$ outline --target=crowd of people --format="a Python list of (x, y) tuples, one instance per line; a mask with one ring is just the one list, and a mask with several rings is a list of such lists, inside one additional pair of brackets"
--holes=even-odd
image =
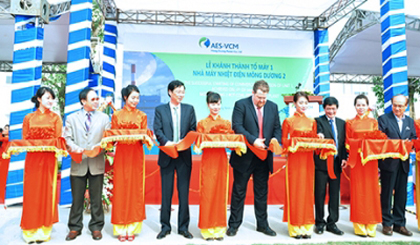
[[(380, 131), (390, 139), (412, 140), (417, 138), (415, 121), (404, 114), (409, 99), (401, 94), (392, 98), (392, 112), (381, 115), (377, 121), (369, 116), (369, 99), (364, 95), (358, 95), (353, 102), (357, 112), (353, 119), (345, 121), (335, 116), (340, 105), (335, 97), (328, 97), (323, 100), (324, 115), (315, 119), (305, 116), (309, 101), (307, 93), (297, 92), (292, 99), (297, 111), (281, 125), (277, 104), (267, 99), (270, 87), (267, 82), (261, 80), (254, 83), (251, 96), (239, 100), (235, 103), (231, 120), (224, 119), (219, 115), (222, 101), (220, 94), (210, 91), (205, 96), (210, 115), (197, 123), (193, 105), (183, 104), (186, 88), (182, 81), (174, 80), (168, 84), (169, 103), (158, 106), (155, 110), (153, 132), (161, 147), (178, 145), (191, 131), (203, 134), (242, 134), (250, 146), (243, 155), (233, 150), (228, 161), (225, 146), (203, 149), (200, 173), (200, 208), (198, 225), (205, 240), (223, 240), (225, 235), (235, 236), (243, 221), (245, 199), (249, 180), (253, 179), (256, 231), (274, 237), (277, 233), (269, 227), (267, 209), (268, 179), (273, 170), (273, 153), (269, 147), (272, 141), (287, 147), (292, 138), (308, 138), (318, 142), (329, 138), (335, 145), (335, 155), (331, 156), (333, 173), (328, 170), (328, 160), (320, 157), (319, 152), (313, 150), (291, 151), (287, 152), (285, 201), (283, 219), (288, 225), (289, 235), (297, 239), (310, 239), (313, 233), (322, 234), (325, 230), (337, 235), (345, 234), (336, 226), (339, 216), (340, 176), (343, 168), (351, 167), (351, 194), (350, 219), (353, 223), (355, 235), (365, 237), (375, 237), (377, 224), (382, 223), (382, 232), (386, 235), (392, 235), (393, 231), (408, 236), (413, 234), (406, 229), (405, 211), (409, 160), (387, 158), (383, 160), (373, 160), (363, 163), (359, 154), (355, 161), (349, 161), (349, 149), (352, 141)], [(82, 109), (66, 117), (64, 131), (61, 118), (50, 110), (55, 96), (53, 90), (42, 86), (33, 98), (37, 110), (24, 117), (22, 139), (51, 139), (64, 137), (69, 152), (83, 155), (80, 162), (72, 159), (70, 177), (73, 198), (68, 221), (69, 232), (65, 239), (69, 241), (80, 235), (83, 227), (84, 194), (88, 185), (91, 205), (91, 219), (88, 227), (94, 240), (100, 240), (105, 222), (101, 199), (105, 166), (104, 149), (93, 155), (87, 152), (99, 146), (106, 130), (147, 130), (147, 115), (136, 108), (140, 98), (140, 91), (136, 86), (130, 85), (121, 90), (125, 105), (121, 110), (115, 111), (110, 121), (109, 116), (97, 110), (99, 106), (99, 96), (91, 87), (81, 90), (79, 97)], [(142, 222), (146, 219), (145, 206), (145, 160), (141, 138), (117, 142), (114, 163), (114, 184), (111, 219), (114, 235), (121, 241), (133, 241), (142, 228)], [(58, 221), (58, 209), (56, 191), (57, 158), (52, 152), (31, 152), (26, 155), (21, 226), (24, 240), (28, 243), (48, 241), (51, 237), (52, 225)], [(187, 147), (175, 159), (160, 149), (158, 160), (161, 175), (162, 197), (160, 216), (161, 229), (156, 239), (163, 239), (171, 233), (171, 205), (176, 174), (179, 205), (177, 233), (191, 240), (193, 236), (189, 231), (189, 190), (192, 166), (191, 148)], [(231, 194), (230, 217), (227, 217), (229, 163), (233, 170), (233, 183)], [(267, 151), (267, 158), (261, 159), (250, 148)], [(328, 216), (325, 220), (324, 207), (327, 190), (329, 194)], [(380, 171), (381, 192), (379, 188), (378, 167)]]

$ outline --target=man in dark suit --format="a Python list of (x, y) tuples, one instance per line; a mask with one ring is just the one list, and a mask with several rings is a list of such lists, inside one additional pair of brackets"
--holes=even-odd
[[(379, 164), (381, 184), (381, 200), (383, 233), (386, 235), (392, 235), (393, 231), (394, 231), (407, 236), (412, 236), (412, 232), (406, 229), (405, 224), (406, 226), (405, 212), (407, 196), (407, 184), (409, 168), (409, 159), (405, 161), (388, 158), (384, 160), (379, 160)], [(392, 97), (392, 112), (384, 114), (378, 118), (378, 123), (379, 129), (387, 135), (389, 139), (400, 139), (409, 140), (416, 139), (416, 133), (413, 119), (408, 116), (404, 115), (408, 102), (408, 100), (406, 96), (400, 94)], [(392, 208), (392, 201), (393, 191), (394, 193), (394, 204)]]
[[(248, 149), (247, 153), (239, 156), (233, 150), (231, 154), (230, 163), (234, 172), (234, 181), (232, 189), (231, 206), (231, 214), (229, 220), (229, 227), (226, 234), (230, 236), (236, 235), (238, 229), (242, 222), (247, 185), (251, 175), (253, 176), (254, 188), (254, 205), (258, 231), (271, 236), (277, 235), (269, 226), (267, 219), (267, 199), (269, 172), (273, 173), (273, 152), (268, 152), (267, 158), (263, 161), (258, 158), (252, 151)], [(267, 100), (267, 96), (269, 91), (269, 84), (262, 80), (255, 82), (253, 87), (252, 96), (240, 100), (235, 103), (232, 118), (232, 127), (236, 134), (243, 134), (248, 142), (258, 148), (267, 149), (270, 140), (274, 138), (281, 142), (281, 127), (279, 118), (277, 105), (271, 101)]]
[[(347, 162), (347, 154), (345, 146), (345, 121), (335, 116), (339, 105), (338, 100), (334, 97), (327, 97), (322, 104), (326, 115), (316, 118), (317, 128), (318, 135), (326, 139), (334, 139), (338, 152), (338, 153), (334, 158), (334, 172), (337, 178), (332, 180), (328, 175), (327, 166), (327, 160), (321, 160), (319, 155), (314, 154), (315, 168), (315, 225), (314, 232), (317, 234), (322, 234), (326, 225), (327, 231), (337, 235), (343, 235), (344, 233), (336, 226), (339, 216), (339, 203), (340, 199), (339, 195), (340, 191), (340, 177), (342, 168)], [(324, 207), (327, 185), (329, 185), (329, 198), (328, 209), (329, 215), (326, 222), (324, 219)]]
[[(174, 177), (174, 173), (177, 172), (177, 187), (179, 195), (178, 226), (178, 233), (183, 236), (189, 239), (193, 238), (192, 234), (188, 231), (188, 227), (190, 219), (189, 212), (189, 191), (192, 163), (191, 148), (186, 149), (188, 150), (180, 151), (178, 158), (174, 159), (169, 156), (162, 151), (159, 151), (158, 165), (160, 166), (162, 189), (162, 201), (160, 218), (161, 226), (161, 230), (156, 239), (161, 239), (170, 234), (171, 228), (170, 222), (171, 202), (173, 193)], [(166, 146), (176, 144), (186, 136), (188, 132), (196, 130), (196, 119), (194, 109), (191, 105), (181, 103), (185, 94), (185, 86), (181, 81), (175, 80), (168, 84), (168, 94), (170, 97), (170, 102), (159, 106), (155, 109), (154, 128), (154, 132), (161, 146)]]

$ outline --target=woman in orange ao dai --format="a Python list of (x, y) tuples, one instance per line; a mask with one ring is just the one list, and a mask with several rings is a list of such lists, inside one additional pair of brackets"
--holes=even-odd
[[(225, 148), (206, 148), (203, 149), (200, 173), (200, 210), (198, 227), (201, 229), (201, 233), (204, 239), (209, 241), (214, 240), (222, 241), (226, 231), (227, 221), (227, 200), (229, 165)], [(221, 98), (219, 94), (209, 91), (207, 94), (207, 104), (211, 114), (206, 118), (198, 122), (197, 127), (197, 132), (206, 134), (213, 133), (232, 133), (230, 121), (222, 119), (219, 114), (221, 106)]]
[[(23, 204), (21, 222), (21, 227), (23, 231), (23, 239), (28, 243), (42, 243), (50, 240), (53, 224), (58, 222), (58, 199), (56, 195), (57, 179), (57, 160), (54, 152), (28, 152), (25, 160), (23, 196)], [(25, 140), (35, 140), (52, 139), (61, 137), (62, 131), (62, 121), (60, 116), (50, 110), (54, 103), (55, 95), (53, 91), (47, 87), (40, 87), (31, 101), (35, 104), (37, 110), (32, 113), (26, 115), (23, 121), (22, 132), (22, 138)]]
[[(351, 204), (350, 207), (350, 219), (353, 223), (355, 234), (364, 237), (375, 237), (377, 224), (382, 222), (381, 206), (380, 199), (378, 173), (378, 160), (371, 160), (363, 165), (360, 156), (358, 156), (355, 166), (351, 168), (350, 195)], [(361, 139), (366, 133), (378, 130), (378, 122), (374, 119), (368, 117), (369, 112), (368, 108), (369, 104), (368, 98), (364, 95), (358, 95), (353, 102), (357, 112), (356, 118), (346, 121), (346, 147), (349, 148), (349, 139)]]
[[(136, 234), (140, 233), (142, 227), (142, 223), (145, 218), (145, 195), (144, 191), (145, 165), (144, 151), (142, 143), (137, 140), (132, 142), (118, 142), (116, 146), (116, 150), (113, 167), (114, 171), (114, 181), (111, 222), (113, 225), (114, 235), (118, 236), (119, 241), (133, 241)], [(111, 129), (147, 129), (147, 117), (145, 113), (140, 111), (136, 108), (139, 102), (140, 91), (135, 85), (129, 85), (122, 90), (122, 97), (126, 104), (123, 109), (115, 112), (112, 117), (111, 124)]]
[[(313, 156), (313, 151), (299, 151), (294, 153), (289, 152), (288, 155), (286, 169), (286, 202), (284, 206), (284, 213), (283, 220), (288, 222), (289, 235), (297, 239), (303, 238), (307, 239), (311, 238), (314, 222), (314, 174), (315, 170)], [(305, 112), (308, 107), (308, 97), (306, 93), (302, 92), (297, 92), (293, 99), (296, 110), (293, 116), (285, 119), (282, 126), (282, 140), (283, 144), (293, 137), (317, 137), (317, 125), (314, 119), (306, 117)]]

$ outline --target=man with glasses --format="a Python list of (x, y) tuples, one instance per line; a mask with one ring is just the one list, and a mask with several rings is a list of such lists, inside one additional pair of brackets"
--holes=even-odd
[[(159, 152), (158, 164), (160, 168), (162, 188), (162, 201), (160, 217), (161, 229), (156, 239), (161, 239), (167, 236), (171, 231), (170, 219), (174, 180), (174, 174), (177, 173), (177, 187), (179, 195), (178, 226), (178, 233), (186, 238), (190, 239), (194, 238), (188, 229), (190, 219), (188, 202), (189, 196), (189, 189), (192, 165), (191, 149), (189, 148), (186, 150), (178, 152), (178, 158), (173, 159), (161, 150)], [(196, 131), (196, 121), (195, 112), (193, 106), (187, 104), (181, 103), (185, 95), (185, 85), (181, 81), (175, 80), (168, 84), (168, 94), (170, 98), (170, 102), (156, 107), (155, 112), (154, 124), (153, 126), (155, 135), (161, 146), (175, 145), (180, 141), (191, 131)]]
[[(412, 236), (412, 232), (406, 229), (405, 224), (406, 226), (405, 212), (407, 196), (407, 184), (409, 168), (409, 158), (405, 161), (398, 159), (388, 158), (384, 160), (379, 160), (380, 177), (382, 190), (381, 191), (381, 199), (383, 234), (391, 236), (394, 231), (403, 235)], [(389, 139), (396, 139), (409, 140), (416, 139), (416, 133), (413, 119), (403, 113), (407, 110), (408, 98), (401, 94), (397, 94), (392, 99), (392, 112), (384, 114), (378, 118), (378, 123), (379, 129), (387, 135)], [(392, 204), (392, 199), (394, 200), (393, 207)]]
[(88, 157), (84, 152), (87, 150), (92, 150), (100, 144), (104, 131), (110, 128), (110, 120), (108, 116), (100, 111), (96, 111), (99, 105), (99, 98), (97, 94), (93, 89), (88, 87), (82, 90), (79, 95), (79, 100), (83, 107), (82, 109), (68, 116), (66, 120), (64, 135), (68, 149), (71, 152), (82, 154), (82, 160), (79, 164), (72, 159), (71, 163), (70, 178), (72, 193), (72, 204), (69, 217), (68, 224), (70, 231), (65, 239), (68, 241), (73, 240), (80, 235), (83, 227), (84, 194), (88, 183), (91, 206), (91, 219), (89, 223), (89, 229), (94, 240), (99, 240), (103, 237), (101, 231), (104, 225), (104, 216), (102, 204), (102, 196), (103, 182), (105, 167), (104, 153), (100, 152), (96, 157)]

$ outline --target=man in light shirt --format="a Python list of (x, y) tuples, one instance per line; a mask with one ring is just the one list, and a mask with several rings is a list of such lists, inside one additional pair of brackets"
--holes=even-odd
[[(383, 160), (378, 161), (380, 170), (381, 188), (381, 201), (383, 233), (386, 235), (392, 235), (393, 231), (408, 236), (412, 236), (412, 232), (406, 229), (405, 224), (406, 226), (405, 212), (407, 196), (407, 184), (409, 168), (409, 158), (405, 161), (398, 159), (387, 158)], [(387, 135), (389, 139), (398, 139), (409, 140), (416, 139), (416, 132), (413, 119), (404, 114), (408, 103), (408, 98), (401, 94), (397, 94), (392, 99), (392, 111), (383, 115), (378, 118), (378, 123), (379, 129)], [(392, 198), (394, 195), (394, 202), (392, 207)]]
[[(161, 239), (170, 234), (171, 230), (170, 220), (172, 195), (173, 193), (174, 177), (175, 171), (177, 175), (177, 187), (179, 195), (178, 228), (178, 233), (186, 238), (190, 239), (194, 238), (188, 230), (188, 226), (190, 220), (188, 198), (189, 200), (189, 191), (192, 163), (191, 149), (178, 152), (178, 158), (174, 159), (169, 156), (161, 150), (159, 152), (158, 164), (160, 168), (162, 188), (162, 201), (160, 218), (161, 230), (156, 239)], [(196, 131), (196, 121), (195, 112), (193, 106), (187, 104), (181, 103), (185, 95), (185, 85), (181, 81), (175, 80), (168, 84), (168, 94), (170, 97), (170, 102), (159, 106), (155, 109), (154, 127), (154, 132), (161, 146), (165, 146), (177, 144), (181, 140), (191, 131)]]

